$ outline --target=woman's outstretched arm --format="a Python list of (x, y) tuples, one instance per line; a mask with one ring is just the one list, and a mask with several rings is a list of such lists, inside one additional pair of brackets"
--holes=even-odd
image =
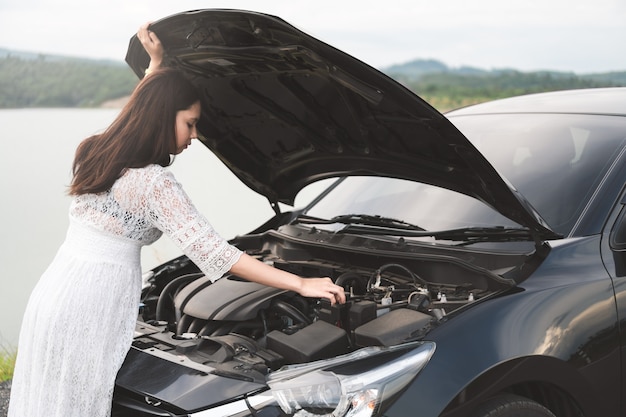
[(244, 279), (265, 285), (287, 290), (295, 291), (305, 297), (324, 298), (328, 299), (332, 304), (339, 303), (345, 303), (346, 300), (343, 288), (334, 284), (330, 278), (303, 278), (285, 271), (270, 266), (244, 253), (243, 253), (239, 259), (231, 268), (229, 272)]

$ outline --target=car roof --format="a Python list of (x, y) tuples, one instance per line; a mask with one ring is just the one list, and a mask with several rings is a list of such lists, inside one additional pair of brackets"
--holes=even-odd
[(565, 113), (596, 114), (626, 116), (626, 87), (613, 87), (609, 88), (597, 88), (559, 91), (539, 93), (496, 100), (466, 107), (449, 112), (446, 116), (454, 116), (491, 113)]

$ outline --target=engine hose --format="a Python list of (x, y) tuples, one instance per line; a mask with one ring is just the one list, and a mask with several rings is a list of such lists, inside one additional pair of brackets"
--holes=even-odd
[(195, 318), (186, 314), (183, 314), (176, 324), (176, 334), (179, 335), (183, 334), (188, 332), (189, 327)]
[(156, 311), (156, 320), (161, 321), (165, 320), (165, 312), (168, 303), (173, 303), (173, 296), (169, 293), (173, 293), (177, 290), (183, 285), (198, 278), (204, 275), (201, 273), (195, 273), (193, 274), (188, 274), (180, 276), (174, 279), (167, 284), (163, 289), (160, 294), (157, 302)]
[(199, 318), (195, 318), (189, 326), (187, 331), (190, 333), (194, 333), (197, 334), (201, 331), (205, 324), (205, 320)]
[(355, 272), (346, 272), (342, 274), (335, 280), (335, 284), (342, 287), (345, 281), (361, 279), (362, 277), (361, 275)]
[(365, 278), (363, 276), (355, 272), (345, 272), (338, 277), (335, 281), (335, 284), (345, 288), (345, 284), (352, 282), (360, 284), (357, 288), (359, 294), (365, 294), (368, 287), (366, 282), (364, 287), (360, 282)]
[(265, 310), (261, 310), (260, 313), (261, 320), (263, 327), (263, 335), (267, 335), (268, 331), (268, 326), (267, 319), (266, 315)]
[(368, 290), (372, 288), (373, 282), (375, 280), (381, 275), (384, 270), (394, 267), (398, 268), (406, 272), (410, 276), (412, 280), (414, 285), (417, 286), (418, 284), (417, 280), (419, 279), (424, 286), (428, 286), (428, 283), (416, 274), (403, 265), (394, 263), (384, 265), (379, 268), (373, 273), (368, 281), (367, 286)]
[(272, 306), (277, 308), (290, 317), (295, 320), (308, 325), (313, 322), (307, 317), (299, 310), (290, 304), (279, 300), (273, 300)]
[(208, 320), (204, 326), (198, 333), (199, 336), (207, 336), (211, 334), (213, 332), (221, 325), (221, 322), (214, 321), (212, 320)]
[(235, 323), (231, 322), (222, 322), (209, 336), (213, 337), (217, 336), (221, 336), (229, 334), (231, 330), (235, 327)]
[(302, 297), (294, 297), (289, 300), (291, 304), (303, 314), (308, 317), (309, 315), (310, 310), (310, 306), (306, 299)]

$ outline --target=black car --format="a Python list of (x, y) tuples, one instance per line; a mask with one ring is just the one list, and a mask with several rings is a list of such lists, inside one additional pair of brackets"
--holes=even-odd
[[(349, 301), (340, 306), (227, 276), (211, 284), (184, 255), (147, 272), (134, 343), (117, 378), (114, 416), (299, 416), (368, 417), (625, 416), (626, 276), (626, 88), (596, 89), (537, 94), (476, 105), (442, 115), (415, 94), (373, 68), (309, 36), (276, 17), (241, 10), (200, 10), (173, 15), (152, 24), (167, 51), (167, 64), (183, 71), (202, 93), (201, 141), (253, 191), (265, 195), (277, 214), (255, 230), (231, 240), (236, 246), (271, 265), (305, 276), (328, 276), (344, 287)], [(302, 187), (324, 179), (328, 187), (304, 208), (285, 211)], [(149, 58), (134, 36), (127, 55), (127, 63), (141, 77)]]

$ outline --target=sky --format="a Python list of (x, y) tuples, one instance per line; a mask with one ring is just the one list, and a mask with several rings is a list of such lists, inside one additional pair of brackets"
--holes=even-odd
[(511, 68), (523, 71), (550, 70), (573, 72), (578, 74), (626, 70), (626, 0), (393, 0), (380, 1), (357, 0), (222, 0), (0, 0), (0, 48), (40, 53), (120, 60), (124, 59), (129, 40), (143, 22), (156, 20), (179, 12), (203, 8), (226, 8), (251, 10), (278, 16), (307, 33), (379, 69), (417, 59), (436, 59), (451, 67), (469, 66), (485, 69)]

